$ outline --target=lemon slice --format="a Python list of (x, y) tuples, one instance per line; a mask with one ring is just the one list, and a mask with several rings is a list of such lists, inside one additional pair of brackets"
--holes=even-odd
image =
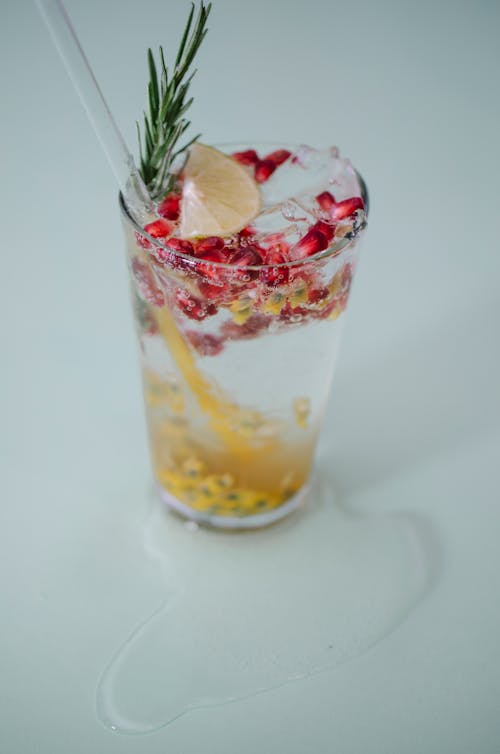
[(184, 181), (180, 217), (180, 235), (184, 238), (213, 235), (225, 236), (239, 231), (257, 215), (261, 205), (260, 191), (255, 181), (245, 168), (230, 157), (211, 147), (198, 143), (193, 143), (184, 172)]

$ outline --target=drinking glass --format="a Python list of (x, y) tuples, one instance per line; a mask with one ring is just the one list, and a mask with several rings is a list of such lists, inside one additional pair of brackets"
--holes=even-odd
[[(274, 522), (298, 507), (308, 494), (315, 451), (334, 372), (346, 309), (365, 223), (349, 222), (328, 249), (305, 259), (274, 265), (234, 265), (198, 260), (151, 237), (134, 220), (124, 198), (120, 196), (135, 319), (140, 348), (145, 408), (153, 471), (160, 496), (168, 506), (186, 518), (210, 526), (235, 529), (258, 527)], [(367, 213), (368, 197), (364, 180), (357, 174), (360, 190)]]

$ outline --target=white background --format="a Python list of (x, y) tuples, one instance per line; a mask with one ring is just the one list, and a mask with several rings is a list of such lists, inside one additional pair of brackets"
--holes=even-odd
[[(138, 739), (111, 734), (95, 717), (95, 683), (118, 642), (161, 600), (161, 579), (145, 555), (138, 533), (144, 514), (150, 476), (115, 182), (33, 3), (2, 0), (0, 22), (2, 275), (2, 440), (0, 682), (0, 749), (3, 754), (165, 753), (265, 754), (463, 752), (499, 752), (500, 518), (500, 249), (498, 227), (500, 7), (495, 0), (349, 3), (217, 0), (198, 65), (191, 119), (207, 143), (244, 139), (339, 145), (364, 175), (371, 192), (371, 219), (354, 290), (320, 460), (333, 468), (342, 504), (370, 511), (413, 511), (428, 518), (439, 540), (442, 569), (433, 589), (398, 629), (365, 655), (334, 670), (231, 705), (188, 714), (159, 733)], [(134, 142), (134, 122), (145, 102), (145, 48), (161, 44), (173, 51), (187, 12), (186, 2), (68, 0), (68, 8), (127, 141)]]

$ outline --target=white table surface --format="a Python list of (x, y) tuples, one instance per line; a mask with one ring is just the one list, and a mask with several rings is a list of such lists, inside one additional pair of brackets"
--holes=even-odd
[[(238, 701), (193, 711), (148, 736), (130, 736), (108, 730), (96, 716), (96, 687), (108, 662), (127, 637), (162, 601), (169, 588), (162, 565), (145, 546), (144, 529), (152, 499), (136, 354), (114, 180), (33, 3), (10, 0), (1, 9), (0, 40), (3, 273), (0, 278), (2, 309), (2, 447), (0, 679), (0, 751), (4, 754), (160, 754), (246, 754), (491, 753), (500, 751), (500, 346), (500, 245), (498, 241), (500, 6), (492, 0), (353, 3), (217, 0), (193, 89), (192, 119), (207, 143), (249, 139), (340, 145), (364, 174), (371, 192), (371, 216), (318, 461), (336, 487), (338, 503), (372, 521), (410, 515), (424, 521), (432, 541), (432, 579), (403, 621), (363, 653), (352, 652), (335, 668)], [(147, 45), (173, 48), (186, 13), (185, 2), (71, 1), (67, 5), (127, 139), (134, 141), (134, 121), (143, 105)], [(315, 551), (315, 538), (306, 524), (276, 533), (276, 551), (287, 557), (294, 546), (304, 559)], [(202, 533), (197, 550), (200, 568), (217, 566), (218, 551)], [(182, 683), (189, 667), (180, 662), (165, 673), (165, 694)], [(268, 583), (267, 551), (255, 560), (255, 586)], [(155, 547), (178, 525), (167, 518), (158, 527)], [(209, 661), (222, 667), (227, 660), (220, 645)], [(210, 619), (229, 608), (219, 594)], [(385, 585), (370, 595), (375, 613)], [(296, 588), (298, 629), (304, 592)], [(327, 602), (329, 581), (317, 574)], [(244, 611), (248, 594), (235, 597)], [(370, 568), (360, 551), (359, 570)], [(368, 607), (358, 620), (371, 619)]]

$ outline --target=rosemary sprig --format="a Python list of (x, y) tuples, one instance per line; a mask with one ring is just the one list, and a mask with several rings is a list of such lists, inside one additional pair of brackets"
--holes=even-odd
[(186, 99), (188, 89), (196, 70), (187, 75), (194, 58), (207, 32), (206, 24), (211, 8), (211, 3), (206, 4), (201, 0), (196, 18), (194, 2), (191, 8), (175, 61), (171, 76), (166, 65), (162, 46), (159, 48), (161, 67), (159, 76), (156, 63), (151, 49), (148, 50), (148, 61), (149, 75), (148, 92), (149, 114), (143, 113), (144, 118), (143, 135), (138, 122), (137, 128), (140, 158), (140, 173), (152, 199), (158, 200), (171, 190), (177, 177), (171, 173), (173, 162), (201, 135), (198, 134), (182, 146), (178, 147), (178, 142), (191, 123), (184, 116), (194, 98)]

